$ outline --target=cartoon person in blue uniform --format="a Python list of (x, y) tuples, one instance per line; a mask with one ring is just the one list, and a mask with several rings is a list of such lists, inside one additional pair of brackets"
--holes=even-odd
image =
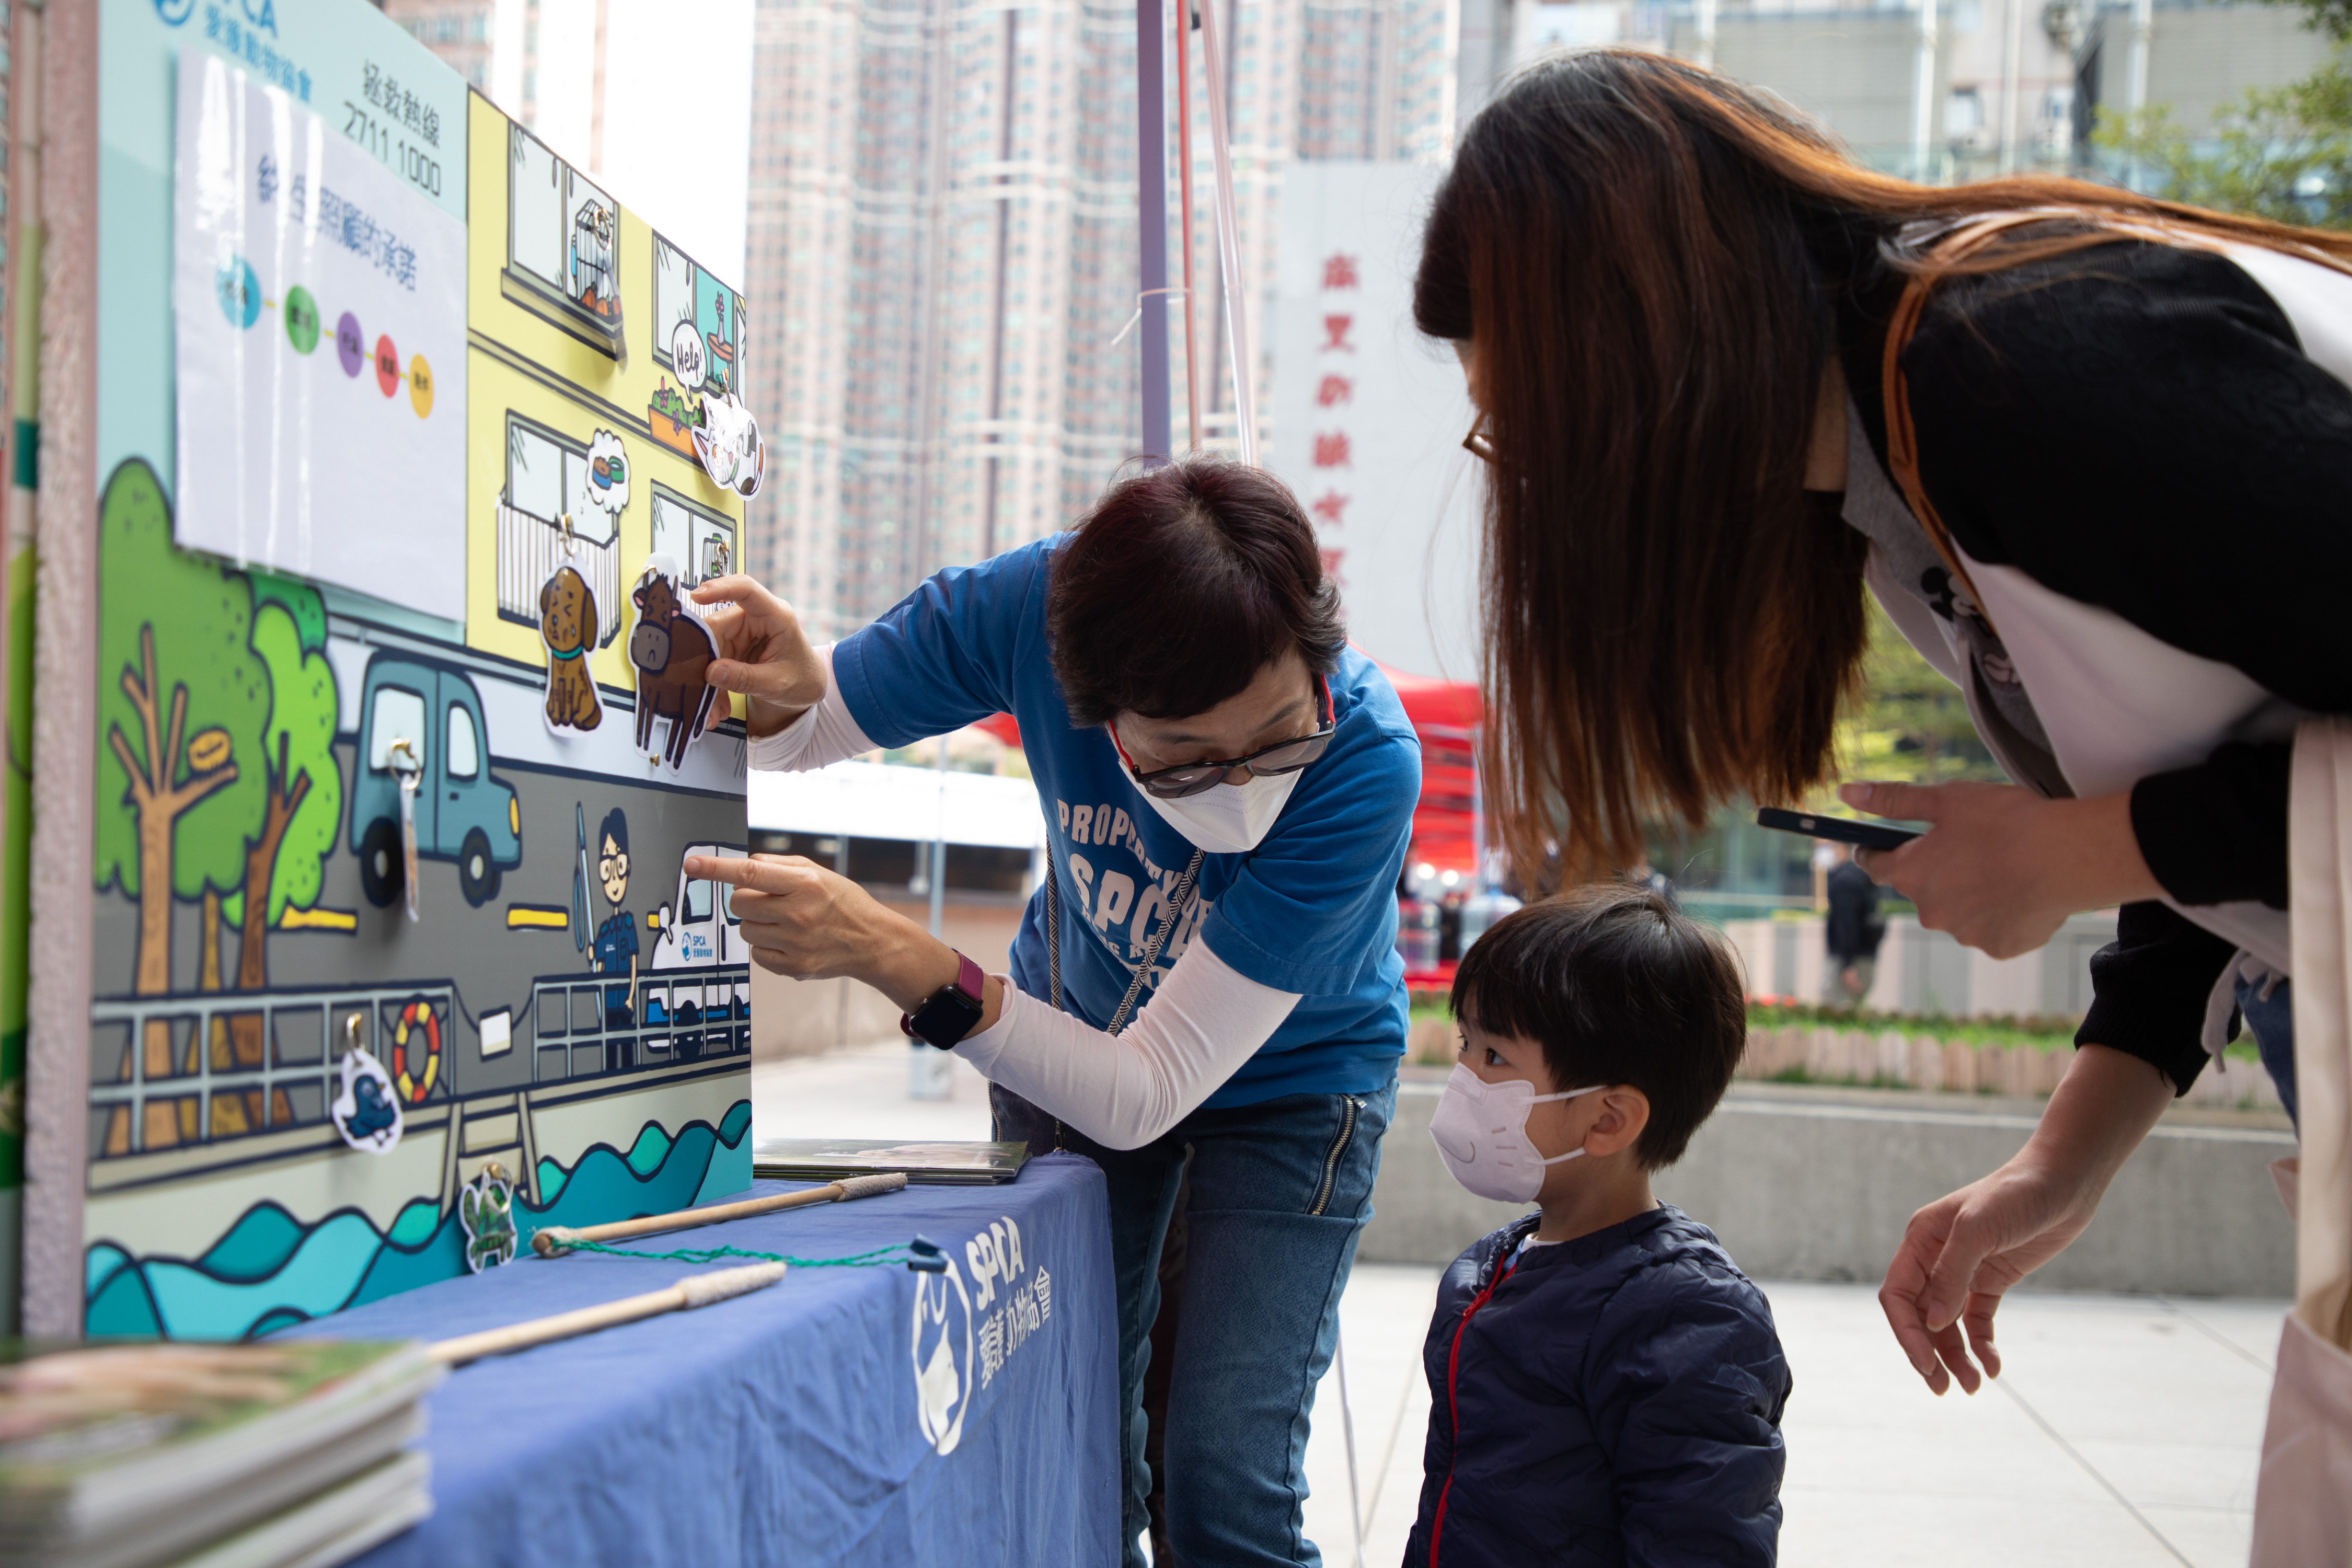
[(613, 911), (597, 929), (592, 956), (593, 973), (624, 982), (604, 986), (606, 1031), (619, 1033), (622, 1037), (607, 1040), (606, 1070), (623, 1070), (633, 1065), (634, 1043), (626, 1033), (635, 1028), (635, 1006), (639, 946), (635, 918), (622, 906), (627, 891), (629, 871), (628, 830), (624, 809), (615, 806), (604, 816), (599, 831), (600, 855), (597, 865), (599, 878)]

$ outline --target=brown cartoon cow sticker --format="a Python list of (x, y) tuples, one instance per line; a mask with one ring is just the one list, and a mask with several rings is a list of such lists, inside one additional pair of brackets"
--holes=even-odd
[(539, 599), (541, 636), (549, 654), (545, 717), (551, 731), (592, 731), (600, 724), (604, 711), (587, 657), (594, 647), (599, 622), (593, 594), (584, 575), (572, 564), (560, 564), (542, 586)]
[[(651, 757), (667, 762), (673, 771), (682, 768), (688, 747), (705, 730), (717, 692), (706, 681), (706, 670), (715, 657), (715, 644), (679, 591), (677, 562), (665, 552), (651, 553), (631, 595), (639, 618), (628, 642), (629, 658), (638, 670), (635, 743)], [(667, 717), (670, 725), (660, 748), (651, 746), (655, 719)]]

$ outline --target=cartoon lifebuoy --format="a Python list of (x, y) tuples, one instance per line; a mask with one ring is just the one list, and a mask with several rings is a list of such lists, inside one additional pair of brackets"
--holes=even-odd
[[(392, 1071), (396, 1089), (404, 1101), (419, 1105), (427, 1098), (436, 1079), (442, 1053), (441, 1036), (437, 1019), (429, 1002), (419, 998), (404, 1007), (394, 1030)], [(409, 1042), (413, 1026), (423, 1035), (422, 1066), (413, 1067)]]

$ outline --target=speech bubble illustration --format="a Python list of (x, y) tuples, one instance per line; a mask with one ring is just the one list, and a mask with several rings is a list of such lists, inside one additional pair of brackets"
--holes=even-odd
[(683, 387), (689, 391), (698, 389), (704, 382), (707, 372), (707, 354), (703, 340), (694, 321), (687, 320), (677, 323), (669, 344), (673, 366)]

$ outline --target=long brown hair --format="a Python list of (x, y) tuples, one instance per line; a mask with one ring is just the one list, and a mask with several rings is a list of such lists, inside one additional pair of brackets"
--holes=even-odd
[[(2078, 181), (2027, 176), (1950, 188), (1927, 187), (1856, 166), (1831, 138), (1765, 95), (1701, 68), (1652, 54), (1601, 48), (1540, 64), (1515, 79), (1468, 128), (1428, 219), (1413, 306), (1423, 333), (1472, 344), (1482, 416), (1493, 449), (1483, 569), (1486, 779), (1500, 837), (1528, 875), (1556, 851), (1570, 877), (1640, 859), (1645, 822), (1699, 824), (1727, 799), (1790, 800), (1828, 775), (1838, 705), (1856, 682), (1865, 639), (1863, 538), (1802, 494), (1805, 455), (1836, 336), (1834, 289), (1878, 260), (1910, 272), (1982, 272), (2113, 241), (2095, 223), (2121, 221), (2183, 243), (2248, 242), (2338, 265), (2352, 258), (2352, 239), (2165, 203)], [(2036, 226), (1961, 263), (1937, 263), (1906, 226), (2030, 207), (2066, 208), (2075, 222)]]

